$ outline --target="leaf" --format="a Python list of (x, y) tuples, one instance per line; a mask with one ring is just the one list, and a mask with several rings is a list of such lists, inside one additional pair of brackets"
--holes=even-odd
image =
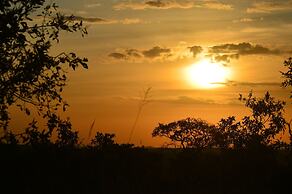
[(25, 109), (25, 113), (28, 115), (30, 115), (30, 110), (26, 108)]

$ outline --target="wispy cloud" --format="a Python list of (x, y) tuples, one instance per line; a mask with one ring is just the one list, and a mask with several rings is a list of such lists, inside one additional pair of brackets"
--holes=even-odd
[(234, 9), (232, 5), (230, 4), (221, 3), (221, 2), (213, 0), (205, 0), (204, 3), (203, 2), (200, 6), (204, 8), (219, 10), (225, 10), (227, 11), (232, 10)]
[(255, 2), (248, 8), (247, 8), (246, 12), (249, 13), (269, 13), (279, 11), (287, 11), (292, 10), (292, 1), (290, 0), (283, 1), (275, 0), (271, 0), (269, 1)]
[(236, 19), (231, 22), (236, 23), (244, 23), (257, 22), (262, 21), (265, 19), (263, 17), (257, 18), (250, 18), (246, 17), (244, 18)]
[(145, 1), (135, 2), (129, 1), (125, 1), (118, 3), (114, 6), (114, 9), (118, 10), (131, 9), (135, 10), (152, 9), (168, 9), (175, 8), (188, 9), (194, 7), (194, 2), (189, 1), (185, 1), (165, 0), (147, 0)]
[(152, 102), (168, 103), (173, 104), (184, 104), (188, 105), (193, 104), (216, 104), (218, 103), (214, 101), (216, 100), (206, 99), (201, 99), (195, 98), (188, 96), (178, 96), (174, 98), (155, 99), (153, 99)]
[(86, 4), (85, 7), (88, 8), (93, 8), (101, 6), (101, 4), (99, 3), (92, 3), (90, 4)]
[(120, 2), (114, 5), (114, 9), (117, 10), (131, 9), (135, 10), (154, 9), (175, 9), (173, 8), (180, 9), (201, 8), (213, 9), (220, 10), (233, 10), (233, 6), (229, 4), (222, 3), (217, 0), (202, 0), (198, 1), (192, 0), (145, 0), (143, 1), (126, 1)]
[(109, 24), (116, 23), (116, 21), (114, 20), (108, 20), (103, 18), (97, 17), (91, 17), (75, 16), (67, 16), (68, 21), (69, 20), (82, 21), (87, 23), (100, 24)]
[(80, 21), (81, 21), (92, 24), (123, 24), (127, 25), (134, 24), (139, 24), (144, 22), (141, 19), (137, 18), (133, 18), (115, 19), (106, 19), (98, 17), (92, 17), (74, 16), (67, 16), (67, 19), (71, 20)]
[(226, 82), (215, 83), (215, 84), (219, 84), (229, 86), (247, 86), (251, 87), (266, 86), (281, 86), (281, 83), (279, 82), (242, 82), (230, 80)]
[(137, 18), (126, 18), (118, 21), (120, 22), (118, 23), (127, 24), (125, 25), (133, 24), (137, 24), (144, 23), (141, 19)]

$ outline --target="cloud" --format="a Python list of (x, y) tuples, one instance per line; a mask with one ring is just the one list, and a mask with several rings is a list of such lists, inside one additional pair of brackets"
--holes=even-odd
[(269, 0), (271, 1), (255, 2), (250, 6), (252, 7), (247, 8), (246, 12), (249, 13), (268, 13), (280, 11), (287, 11), (292, 10), (292, 2), (291, 0), (285, 1), (273, 0)]
[(143, 23), (141, 19), (137, 18), (126, 18), (122, 20), (120, 20), (120, 23), (127, 25), (132, 24), (136, 24)]
[(200, 46), (191, 46), (193, 47), (188, 47), (188, 48), (192, 54), (194, 58), (203, 51), (203, 48)]
[(219, 10), (224, 10), (229, 11), (234, 9), (232, 5), (223, 3), (216, 1), (212, 0), (214, 1), (209, 0), (211, 1), (204, 1), (206, 2), (201, 5), (201, 6), (205, 8)]
[(116, 20), (117, 19), (107, 19), (96, 17), (92, 17), (74, 16), (66, 16), (68, 20), (81, 21), (92, 24), (123, 24), (127, 25), (134, 24), (139, 24), (144, 22), (141, 19), (137, 18), (128, 18)]
[(230, 63), (231, 59), (237, 59), (239, 58), (239, 54), (224, 54), (222, 55), (218, 54), (220, 55), (215, 55), (214, 58), (215, 61), (220, 62)]
[(225, 44), (209, 47), (207, 57), (209, 57), (213, 60), (217, 62), (222, 62), (229, 63), (233, 59), (237, 59), (241, 56), (248, 55), (278, 55), (283, 53), (284, 52), (277, 49), (270, 49), (258, 44), (254, 45), (250, 43), (244, 42), (243, 43), (235, 44)]
[(230, 81), (217, 83), (215, 84), (220, 84), (228, 86), (246, 86), (250, 87), (265, 86), (281, 86), (281, 83), (279, 82), (241, 82), (229, 80)]
[(231, 22), (236, 23), (244, 23), (259, 22), (264, 20), (264, 18), (263, 17), (257, 18), (249, 18), (245, 17), (247, 18), (236, 19)]
[(156, 46), (148, 50), (129, 49), (125, 49), (124, 51), (120, 52), (115, 52), (108, 55), (110, 57), (121, 60), (121, 59), (125, 60), (138, 58), (142, 58), (142, 57), (151, 59), (158, 58), (167, 58), (171, 56), (171, 49), (167, 48), (163, 48), (159, 46)]
[(116, 23), (116, 21), (114, 20), (107, 20), (102, 18), (96, 17), (90, 17), (74, 16), (66, 16), (66, 17), (68, 20), (81, 21), (89, 23), (100, 24), (109, 24)]
[(93, 4), (88, 4), (84, 6), (88, 8), (93, 8), (101, 6), (101, 4), (99, 3), (91, 3)]
[(212, 53), (231, 54), (245, 55), (264, 54), (272, 54), (276, 55), (281, 54), (281, 51), (277, 49), (270, 49), (260, 45), (256, 44), (257, 45), (252, 45), (251, 43), (243, 42), (244, 43), (234, 44), (225, 44), (214, 46), (209, 48), (209, 52)]
[(194, 6), (194, 2), (181, 0), (182, 1), (168, 0), (145, 0), (147, 1), (137, 2), (127, 1), (121, 2), (115, 5), (114, 8), (116, 10), (132, 9), (134, 10), (153, 9), (168, 9), (175, 8), (188, 9), (193, 7)]
[(180, 96), (175, 100), (174, 101), (175, 103), (186, 104), (215, 104), (215, 101), (211, 100), (207, 100), (195, 99), (191, 97), (185, 96)]
[(169, 2), (164, 2), (160, 0), (156, 0), (158, 1), (146, 1), (145, 4), (151, 7), (158, 7), (159, 8), (166, 7)]
[(157, 99), (153, 99), (152, 102), (165, 103), (176, 104), (193, 105), (203, 104), (208, 105), (210, 105), (219, 104), (213, 100), (209, 99), (199, 99), (187, 96), (177, 96), (177, 97)]
[(125, 51), (128, 56), (131, 57), (141, 58), (142, 56), (142, 55), (139, 50), (135, 49), (128, 49)]
[(110, 57), (121, 60), (150, 59), (159, 59), (176, 60), (184, 58), (196, 58), (199, 54), (203, 55), (213, 61), (223, 63), (221, 64), (226, 65), (232, 61), (238, 59), (242, 56), (253, 55), (279, 55), (289, 53), (290, 50), (287, 51), (278, 49), (271, 49), (258, 44), (254, 44), (246, 42), (241, 43), (231, 43), (211, 46), (206, 48), (201, 47), (203, 46), (196, 45), (188, 47), (185, 45), (183, 46), (167, 48), (168, 47), (155, 46), (149, 49), (144, 50), (132, 48), (128, 49), (119, 50), (119, 52), (114, 52), (109, 55)]
[(159, 57), (164, 55), (165, 57), (165, 54), (168, 55), (170, 54), (171, 50), (167, 48), (162, 48), (158, 46), (156, 46), (148, 50), (146, 50), (142, 52), (145, 57), (150, 58), (154, 58)]
[(115, 53), (111, 53), (107, 56), (114, 58), (115, 59), (119, 59), (119, 60), (123, 59), (126, 60), (127, 59), (127, 55), (126, 55), (122, 53), (114, 52)]
[(154, 9), (175, 9), (173, 8), (182, 9), (199, 8), (203, 8), (221, 10), (232, 10), (233, 6), (229, 4), (222, 3), (217, 0), (202, 0), (198, 1), (192, 0), (146, 0), (142, 1), (135, 1), (137, 2), (129, 1), (125, 1), (118, 3), (114, 5), (114, 9), (117, 10), (131, 9), (135, 10)]

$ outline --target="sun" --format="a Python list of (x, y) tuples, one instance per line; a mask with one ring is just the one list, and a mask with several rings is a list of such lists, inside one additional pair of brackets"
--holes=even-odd
[(211, 60), (204, 59), (190, 66), (186, 69), (187, 78), (188, 82), (193, 85), (200, 88), (207, 89), (215, 88), (223, 86), (224, 84), (228, 79), (230, 72), (228, 68), (222, 64), (213, 62), (209, 61)]

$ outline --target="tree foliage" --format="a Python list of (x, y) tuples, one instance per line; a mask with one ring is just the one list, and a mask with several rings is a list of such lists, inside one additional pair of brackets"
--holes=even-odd
[(227, 149), (228, 148), (233, 148), (237, 149), (250, 148), (265, 146), (270, 146), (274, 144), (276, 140), (276, 136), (285, 130), (285, 126), (286, 122), (283, 116), (284, 107), (285, 103), (281, 101), (277, 101), (267, 92), (263, 98), (256, 98), (250, 93), (246, 99), (240, 94), (240, 100), (245, 103), (245, 106), (251, 110), (251, 115), (243, 117), (241, 121), (237, 121), (235, 116), (233, 116), (220, 120), (217, 125), (212, 125), (199, 119), (189, 118), (167, 124), (161, 124), (153, 130), (152, 137), (161, 136), (166, 137), (175, 142), (179, 142), (183, 148), (207, 148), (214, 147)]
[[(288, 59), (284, 61), (284, 66), (288, 68), (287, 72), (281, 72), (282, 76), (284, 77), (284, 81), (282, 82), (282, 86), (285, 87), (290, 87), (288, 86), (292, 87), (292, 57), (288, 58)], [(292, 98), (292, 91), (291, 94), (290, 98)]]
[[(51, 54), (52, 47), (55, 43), (59, 43), (59, 37), (61, 32), (81, 32), (82, 36), (88, 33), (83, 26), (82, 21), (76, 22), (73, 20), (73, 16), (65, 16), (58, 12), (58, 8), (56, 4), (46, 4), (44, 0), (1, 0), (0, 3), (0, 129), (4, 131), (5, 137), (8, 137), (11, 132), (9, 128), (9, 123), (11, 116), (8, 109), (12, 106), (18, 106), (25, 114), (30, 115), (31, 107), (37, 108), (37, 113), (47, 120), (49, 131), (42, 134), (36, 131), (36, 124), (34, 121), (27, 130), (27, 136), (32, 138), (30, 144), (34, 144), (52, 133), (53, 128), (57, 128), (59, 132), (58, 137), (66, 139), (69, 136), (75, 137), (76, 135), (63, 132), (66, 127), (69, 131), (72, 127), (68, 122), (56, 118), (55, 112), (61, 108), (64, 112), (68, 105), (63, 99), (61, 94), (66, 83), (67, 79), (66, 74), (69, 68), (74, 70), (80, 65), (87, 69), (87, 59), (78, 57), (74, 52), (67, 53), (63, 52), (56, 55)], [(60, 144), (74, 143), (61, 140)], [(60, 123), (52, 123), (52, 121)]]
[(210, 147), (212, 144), (212, 138), (211, 133), (214, 126), (211, 125), (207, 123), (207, 122), (200, 119), (190, 118), (189, 118), (177, 121), (166, 124), (159, 124), (159, 126), (154, 129), (152, 135), (154, 137), (160, 136), (169, 138), (171, 141), (175, 142), (179, 142), (182, 147), (185, 148), (203, 148)]
[[(284, 80), (282, 83), (282, 86), (285, 87), (290, 87), (288, 86), (292, 87), (292, 57), (288, 58), (288, 59), (284, 61), (284, 66), (288, 68), (287, 72), (281, 72), (282, 76), (283, 76)], [(292, 119), (289, 120), (291, 121), (286, 123), (286, 124), (288, 128), (288, 130), (290, 137), (290, 141), (292, 145), (292, 129), (291, 131), (292, 125)], [(292, 98), (292, 90), (291, 93), (290, 98)]]
[(93, 140), (92, 138), (91, 144), (93, 147), (98, 149), (101, 150), (109, 148), (111, 148), (116, 144), (114, 140), (115, 136), (115, 134), (111, 134), (107, 133), (104, 134), (100, 132), (97, 132), (94, 138)]

